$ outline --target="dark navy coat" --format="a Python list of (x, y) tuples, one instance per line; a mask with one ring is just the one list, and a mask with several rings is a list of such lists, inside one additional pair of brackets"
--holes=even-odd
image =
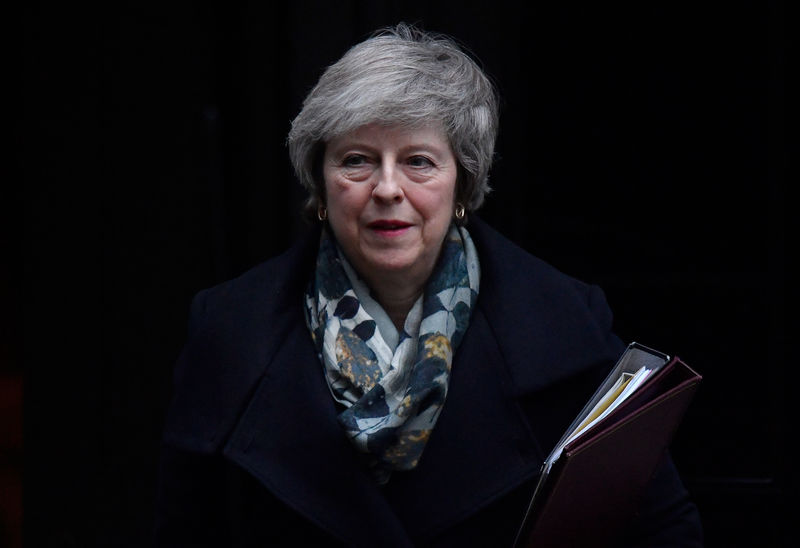
[[(166, 420), (157, 505), (156, 532), (158, 546), (488, 546), (511, 546), (543, 460), (624, 349), (624, 344), (611, 331), (612, 317), (601, 290), (567, 276), (519, 248), (475, 218), (468, 227), (479, 254), (482, 275), (479, 299), (468, 329), (454, 359), (447, 401), (416, 470), (394, 473), (387, 487), (376, 486), (336, 421), (338, 409), (330, 393), (304, 320), (303, 294), (314, 268), (319, 234), (314, 233), (277, 258), (271, 259), (233, 280), (199, 293), (192, 302), (188, 340), (176, 366), (173, 399)], [(648, 489), (638, 516), (621, 545), (661, 546), (701, 546), (700, 520), (668, 456)]]

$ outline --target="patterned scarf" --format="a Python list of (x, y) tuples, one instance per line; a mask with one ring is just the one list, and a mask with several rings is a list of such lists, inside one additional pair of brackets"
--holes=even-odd
[(394, 351), (367, 309), (386, 315), (369, 295), (369, 290), (338, 250), (334, 238), (323, 229), (314, 277), (306, 293), (307, 321), (333, 397), (346, 408), (337, 418), (347, 435), (359, 451), (367, 455), (369, 464), (378, 483), (386, 483), (392, 470), (409, 470), (415, 468), (440, 413), (446, 397), (453, 355), (465, 332), (478, 294), (480, 272), (477, 253), (466, 229), (452, 225), (444, 241), (440, 256), (424, 291), (409, 313)]

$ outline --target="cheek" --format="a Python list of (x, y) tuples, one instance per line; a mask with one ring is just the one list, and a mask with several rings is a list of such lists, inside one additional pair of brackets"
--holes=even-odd
[(353, 213), (341, 200), (341, 196), (329, 194), (327, 221), (337, 240), (348, 252), (357, 238), (357, 214)]
[(329, 219), (333, 222), (344, 223), (355, 220), (364, 208), (366, 203), (369, 199), (369, 194), (364, 192), (364, 186), (350, 183), (341, 183), (332, 181), (326, 184), (327, 203)]
[(423, 211), (425, 216), (430, 220), (435, 220), (441, 223), (445, 223), (449, 225), (449, 220), (451, 216), (454, 205), (455, 198), (452, 189), (446, 189), (441, 191), (428, 193), (417, 197), (418, 208)]

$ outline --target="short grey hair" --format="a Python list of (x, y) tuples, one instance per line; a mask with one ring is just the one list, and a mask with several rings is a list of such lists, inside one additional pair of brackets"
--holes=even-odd
[(301, 111), (293, 121), (288, 137), (289, 155), (298, 179), (310, 194), (306, 207), (308, 213), (315, 212), (325, 194), (321, 165), (325, 144), (333, 138), (370, 123), (416, 127), (438, 121), (447, 136), (459, 166), (456, 200), (472, 212), (480, 206), (490, 189), (488, 177), (493, 158), (499, 118), (498, 96), (494, 85), (473, 59), (450, 37), (423, 31), (413, 26), (401, 23), (396, 26), (379, 30), (366, 40), (350, 48), (341, 59), (326, 69), (318, 82), (305, 99)]

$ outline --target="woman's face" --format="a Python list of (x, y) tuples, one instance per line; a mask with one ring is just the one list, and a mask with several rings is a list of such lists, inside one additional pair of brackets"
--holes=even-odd
[(339, 243), (352, 265), (372, 285), (383, 276), (402, 274), (409, 284), (423, 284), (432, 271), (453, 215), (457, 170), (457, 163), (444, 132), (437, 125), (413, 129), (369, 124), (331, 140), (326, 146), (323, 163), (328, 220)]

